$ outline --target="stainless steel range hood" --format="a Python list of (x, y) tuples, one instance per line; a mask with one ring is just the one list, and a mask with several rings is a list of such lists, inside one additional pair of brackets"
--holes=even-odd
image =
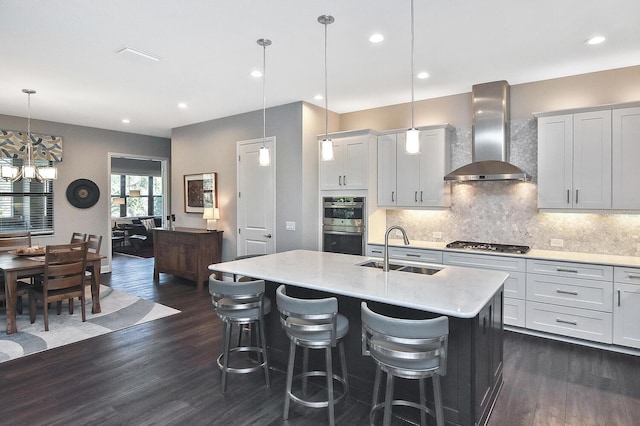
[(531, 179), (530, 175), (516, 166), (508, 163), (509, 153), (509, 84), (505, 81), (498, 81), (489, 83), (474, 85), (472, 91), (473, 124), (472, 133), (472, 162), (453, 171), (443, 178), (447, 181), (478, 181), (501, 180), (520, 180), (527, 181)]

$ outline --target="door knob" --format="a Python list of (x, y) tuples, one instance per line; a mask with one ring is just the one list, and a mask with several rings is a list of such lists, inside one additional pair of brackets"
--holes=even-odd
[(268, 234), (262, 235), (266, 238), (271, 238), (272, 236), (270, 233)]

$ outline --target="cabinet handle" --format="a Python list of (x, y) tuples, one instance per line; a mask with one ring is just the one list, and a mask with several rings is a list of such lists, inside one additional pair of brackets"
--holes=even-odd
[(347, 175), (343, 175), (343, 185), (347, 186), (345, 185), (347, 185), (346, 176)]
[(567, 204), (570, 204), (570, 189), (567, 189)]
[(417, 196), (418, 192), (419, 191), (415, 191), (415, 193), (414, 197), (416, 204), (418, 200)]
[(394, 202), (395, 202), (394, 195), (395, 195), (395, 191), (392, 191), (391, 201)]
[(578, 292), (569, 291), (557, 289), (556, 292), (560, 294), (574, 295), (577, 296), (578, 294)]
[(420, 201), (422, 204), (423, 200), (423, 191), (420, 191)]
[(576, 191), (575, 199), (575, 203), (578, 204), (578, 189), (576, 189), (575, 193)]
[(406, 253), (406, 256), (409, 257), (419, 258), (421, 257), (420, 254)]
[(560, 323), (573, 325), (577, 326), (577, 322), (575, 321), (570, 321), (559, 319), (557, 317), (556, 322)]
[(621, 306), (621, 294), (620, 290), (617, 290), (618, 300), (618, 306)]
[(372, 253), (375, 253), (382, 254), (382, 251), (380, 250), (371, 250)]
[(628, 278), (633, 279), (640, 279), (640, 275), (636, 274), (628, 273)]
[(578, 270), (576, 269), (571, 269), (557, 267), (557, 272), (578, 273)]

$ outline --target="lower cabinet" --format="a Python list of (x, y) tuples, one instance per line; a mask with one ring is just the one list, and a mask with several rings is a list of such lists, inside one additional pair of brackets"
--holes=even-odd
[(540, 260), (527, 260), (527, 269), (526, 328), (609, 344), (612, 344), (613, 320), (612, 307), (613, 291), (612, 278), (614, 268), (610, 266)]
[(499, 256), (470, 253), (443, 252), (443, 263), (447, 265), (463, 266), (484, 269), (491, 269), (504, 271), (510, 273), (504, 285), (504, 324), (521, 327), (525, 327), (526, 267), (526, 259), (510, 256)]
[(208, 280), (210, 273), (208, 265), (221, 262), (222, 236), (222, 231), (208, 231), (203, 229), (179, 228), (174, 230), (154, 228), (154, 280), (158, 281), (160, 273), (167, 273), (182, 277), (196, 282), (198, 290), (203, 290), (203, 283)]
[(613, 337), (613, 343), (616, 344), (640, 349), (640, 269), (634, 268), (614, 267), (614, 293), (613, 314), (614, 318)]

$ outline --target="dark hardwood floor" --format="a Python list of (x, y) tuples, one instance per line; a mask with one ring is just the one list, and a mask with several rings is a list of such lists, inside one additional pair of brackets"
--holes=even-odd
[[(194, 283), (163, 274), (158, 285), (152, 281), (153, 260), (114, 256), (113, 273), (102, 276), (104, 285), (179, 309), (183, 313), (74, 344), (0, 364), (0, 424), (33, 425), (154, 425), (175, 424), (208, 425), (307, 425), (326, 423), (326, 410), (303, 409), (293, 404), (288, 422), (281, 420), (285, 373), (273, 370), (271, 389), (265, 388), (261, 372), (243, 376), (231, 375), (226, 395), (220, 394), (220, 376), (215, 360), (220, 349), (221, 323), (212, 310), (210, 298), (206, 292), (197, 293)], [(491, 426), (516, 425), (636, 425), (640, 420), (640, 357), (618, 354), (507, 332), (505, 342), (504, 385), (489, 422)], [(365, 425), (368, 420), (368, 405), (351, 400), (336, 407), (336, 422), (340, 425)]]

